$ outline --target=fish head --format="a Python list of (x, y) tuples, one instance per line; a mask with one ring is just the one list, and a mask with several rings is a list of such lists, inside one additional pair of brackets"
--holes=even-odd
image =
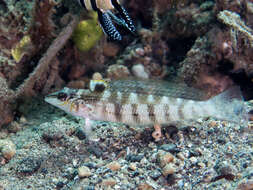
[(85, 97), (89, 97), (90, 91), (91, 90), (83, 89), (72, 89), (65, 87), (65, 88), (61, 90), (48, 95), (45, 97), (45, 101), (51, 104), (72, 115), (92, 119), (94, 116), (94, 105), (92, 105), (92, 101), (89, 98), (85, 99)]

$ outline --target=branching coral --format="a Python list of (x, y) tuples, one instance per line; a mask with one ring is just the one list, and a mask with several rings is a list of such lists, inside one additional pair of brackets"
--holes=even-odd
[[(63, 30), (53, 42), (46, 52), (42, 57), (39, 62), (37, 66), (34, 70), (24, 82), (23, 84), (18, 87), (15, 91), (11, 90), (4, 79), (0, 77), (0, 114), (0, 127), (5, 124), (9, 123), (13, 118), (12, 107), (17, 99), (24, 96), (25, 95), (31, 95), (33, 92), (34, 87), (36, 83), (41, 82), (42, 75), (46, 74), (49, 70), (50, 65), (54, 59), (56, 55), (70, 38), (77, 23), (77, 18), (73, 17), (73, 19), (69, 25), (65, 28)], [(48, 84), (45, 88), (45, 89), (48, 88)], [(51, 78), (49, 78), (49, 80), (54, 80)]]
[[(242, 33), (249, 42), (252, 48), (253, 46), (253, 30), (246, 25), (237, 13), (226, 10), (225, 10), (223, 11), (222, 11), (217, 15), (219, 20), (230, 27), (232, 31), (232, 33), (237, 32), (238, 32)], [(231, 35), (231, 36), (233, 39), (235, 45), (235, 47), (237, 43), (236, 42), (237, 35)]]
[(1, 126), (8, 123), (12, 121), (13, 117), (12, 111), (11, 107), (12, 108), (10, 104), (14, 97), (14, 91), (10, 90), (5, 79), (1, 77), (0, 78), (0, 114), (0, 126)]
[(53, 59), (56, 55), (62, 48), (65, 44), (69, 38), (70, 38), (77, 23), (77, 18), (73, 17), (73, 19), (71, 23), (64, 29), (52, 43), (45, 54), (43, 56), (40, 60), (37, 67), (34, 70), (30, 75), (18, 89), (17, 92), (18, 95), (25, 94), (29, 94), (29, 90), (30, 92), (33, 88), (35, 83), (39, 81), (42, 74), (46, 72)]
[(33, 15), (33, 22), (28, 32), (34, 45), (36, 45), (36, 48), (40, 50), (41, 49), (45, 48), (54, 36), (54, 25), (52, 21), (52, 15), (54, 11), (54, 7), (56, 4), (54, 0), (47, 0), (39, 1), (41, 0), (36, 0), (35, 6), (33, 10), (34, 11)]

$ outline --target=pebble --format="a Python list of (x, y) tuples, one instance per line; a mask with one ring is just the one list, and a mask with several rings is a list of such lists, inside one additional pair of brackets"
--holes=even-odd
[(92, 174), (89, 168), (85, 166), (82, 166), (78, 168), (78, 176), (81, 178), (88, 177), (92, 175)]
[(167, 164), (172, 162), (174, 161), (174, 157), (171, 153), (163, 151), (160, 150), (157, 155), (157, 158), (160, 166), (163, 167)]
[(22, 115), (20, 118), (20, 120), (19, 120), (21, 124), (26, 124), (27, 122), (27, 118), (26, 120), (25, 116)]
[(237, 188), (237, 190), (252, 190), (253, 188), (253, 180), (248, 180), (250, 181), (240, 183)]
[(81, 128), (77, 128), (75, 132), (75, 136), (77, 136), (79, 140), (84, 140), (86, 137), (86, 135), (83, 129)]
[(150, 172), (149, 176), (153, 179), (156, 180), (163, 174), (158, 170), (152, 170), (154, 171)]
[(17, 171), (24, 174), (29, 175), (33, 174), (35, 172), (41, 167), (42, 159), (43, 158), (39, 157), (28, 156), (24, 158), (23, 158), (18, 165)]
[(5, 159), (9, 160), (15, 155), (16, 151), (16, 147), (14, 143), (12, 141), (8, 140), (0, 140), (0, 151), (4, 158), (7, 158)]
[(201, 162), (199, 162), (198, 165), (199, 167), (204, 168), (206, 167), (205, 163)]
[(105, 166), (113, 171), (117, 171), (121, 169), (121, 167), (120, 163), (116, 162), (118, 161), (114, 161), (110, 163)]
[(146, 183), (141, 183), (140, 185), (139, 183), (138, 190), (154, 190), (154, 188), (150, 185)]
[(182, 161), (186, 160), (185, 159), (185, 157), (183, 153), (181, 152), (180, 151), (177, 155), (178, 158)]
[(116, 64), (109, 66), (109, 68), (107, 70), (107, 77), (113, 79), (125, 78), (126, 77), (130, 75), (130, 73), (127, 67), (123, 65), (121, 65)]
[(237, 176), (235, 176), (237, 172), (236, 172), (235, 168), (231, 165), (230, 165), (226, 162), (221, 162), (219, 163), (214, 167), (216, 171), (219, 174), (217, 175), (223, 176), (228, 180), (232, 180)]
[(105, 179), (102, 181), (102, 185), (105, 186), (112, 186), (116, 185), (116, 180), (112, 178), (107, 178), (109, 179)]
[(210, 127), (218, 127), (218, 125), (219, 125), (217, 121), (212, 121), (207, 125)]
[(133, 75), (138, 78), (147, 79), (149, 78), (149, 74), (145, 71), (145, 67), (141, 64), (137, 64), (133, 66), (131, 70), (132, 70)]
[(135, 171), (137, 168), (136, 164), (134, 163), (130, 163), (129, 168), (130, 170)]
[(8, 130), (6, 129), (1, 129), (0, 134), (0, 139), (4, 139), (8, 137)]
[(92, 76), (92, 79), (95, 80), (102, 80), (103, 78), (103, 77), (99, 72), (95, 72)]
[(140, 162), (144, 156), (144, 155), (141, 154), (137, 155), (133, 154), (129, 154), (126, 156), (126, 160), (128, 161), (135, 162)]
[(15, 121), (11, 122), (11, 123), (8, 127), (8, 131), (12, 133), (15, 133), (21, 130), (23, 128), (21, 126), (18, 122)]
[(64, 135), (63, 132), (56, 129), (49, 129), (45, 131), (42, 136), (44, 140), (48, 142), (53, 141), (57, 141), (61, 139), (61, 137), (62, 139)]
[(196, 164), (198, 161), (196, 157), (192, 157), (189, 159), (192, 164)]
[(175, 173), (176, 170), (174, 164), (171, 163), (167, 164), (164, 168), (163, 166), (162, 173), (166, 178), (168, 175), (174, 174), (172, 173)]
[(176, 145), (174, 144), (162, 144), (164, 145), (160, 146), (160, 150), (161, 149), (168, 152), (173, 153), (179, 152), (179, 151)]

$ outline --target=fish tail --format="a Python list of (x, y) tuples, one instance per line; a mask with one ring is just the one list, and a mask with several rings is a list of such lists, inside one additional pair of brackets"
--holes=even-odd
[(246, 107), (246, 103), (245, 105), (239, 86), (234, 86), (220, 94), (208, 100), (208, 103), (214, 106), (215, 106), (214, 113), (210, 115), (220, 119), (234, 122), (241, 125), (247, 125), (248, 119), (248, 115)]

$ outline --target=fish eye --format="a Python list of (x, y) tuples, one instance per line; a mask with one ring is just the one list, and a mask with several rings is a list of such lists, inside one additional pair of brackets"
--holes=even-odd
[(103, 92), (105, 90), (106, 86), (103, 84), (96, 84), (94, 91), (97, 92)]
[(89, 86), (89, 90), (93, 92), (97, 92), (99, 93), (104, 91), (107, 86), (108, 85), (106, 81), (102, 80), (91, 80)]
[(67, 99), (67, 94), (62, 92), (61, 92), (57, 95), (57, 99), (64, 101)]

